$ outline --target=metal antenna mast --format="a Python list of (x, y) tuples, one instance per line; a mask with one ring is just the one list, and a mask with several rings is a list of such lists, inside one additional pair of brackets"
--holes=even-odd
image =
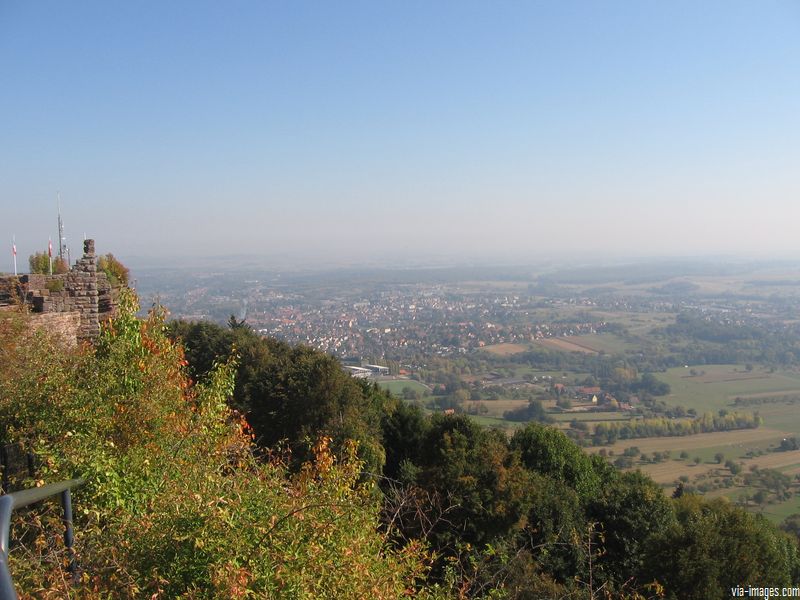
[(59, 256), (62, 261), (65, 260), (69, 266), (70, 261), (69, 250), (66, 243), (66, 239), (64, 232), (63, 223), (60, 210), (60, 192), (57, 193), (58, 213), (58, 222), (59, 244)]

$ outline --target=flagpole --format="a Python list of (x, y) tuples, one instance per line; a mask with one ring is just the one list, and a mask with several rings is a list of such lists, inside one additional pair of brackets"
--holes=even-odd
[(53, 267), (52, 269), (53, 264), (52, 253), (52, 241), (50, 237), (48, 240), (48, 246), (49, 268), (49, 275), (51, 275), (52, 277), (53, 271)]
[(17, 275), (17, 254), (15, 240), (15, 236), (12, 235), (12, 248), (13, 258), (14, 268), (14, 272), (15, 278)]

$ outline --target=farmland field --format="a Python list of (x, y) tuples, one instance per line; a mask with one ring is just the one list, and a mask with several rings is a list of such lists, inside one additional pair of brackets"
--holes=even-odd
[(679, 405), (697, 410), (701, 414), (708, 411), (716, 412), (722, 409), (731, 410), (734, 399), (738, 397), (754, 397), (753, 395), (800, 392), (800, 375), (796, 372), (771, 372), (761, 369), (746, 370), (744, 366), (734, 365), (704, 365), (691, 368), (674, 368), (656, 375), (659, 379), (669, 384), (672, 392), (662, 399), (674, 406)]
[[(635, 465), (659, 483), (664, 484), (673, 484), (682, 474), (693, 478), (710, 473), (716, 469), (727, 473), (727, 469), (715, 462), (706, 461), (696, 464), (690, 460), (675, 460), (674, 455), (672, 459), (660, 463), (644, 464)], [(774, 469), (779, 470), (800, 467), (800, 450), (788, 452), (770, 452), (754, 458), (745, 460), (744, 465), (748, 470), (754, 465), (761, 469)]]
[(615, 334), (609, 333), (596, 334), (562, 337), (541, 339), (535, 342), (536, 345), (553, 350), (572, 352), (580, 352), (592, 354), (603, 353), (621, 353), (633, 347), (633, 345), (627, 342)]
[(553, 413), (551, 416), (558, 422), (569, 422), (575, 420), (583, 422), (595, 423), (604, 422), (628, 422), (630, 418), (627, 414), (616, 412), (607, 413), (605, 412), (590, 412), (565, 412)]
[[(635, 447), (651, 458), (654, 452), (670, 452), (670, 459), (659, 462), (635, 461), (634, 467), (642, 470), (669, 491), (682, 476), (691, 485), (710, 490), (710, 495), (723, 495), (734, 501), (753, 497), (760, 488), (737, 483), (731, 487), (730, 472), (716, 461), (716, 455), (741, 463), (747, 473), (753, 468), (777, 470), (792, 478), (800, 473), (800, 451), (775, 452), (784, 438), (797, 436), (800, 431), (800, 387), (797, 372), (769, 372), (758, 369), (749, 370), (739, 365), (703, 365), (692, 369), (676, 368), (657, 376), (671, 385), (672, 393), (663, 398), (668, 404), (694, 408), (698, 413), (724, 411), (759, 412), (764, 424), (756, 429), (709, 433), (673, 438), (648, 438), (619, 441), (605, 450), (614, 454), (609, 460), (624, 453), (625, 448)], [(770, 521), (779, 522), (789, 515), (800, 512), (800, 497), (796, 494), (786, 500), (778, 501), (771, 495), (765, 504), (747, 503), (748, 510), (762, 512)], [(736, 398), (753, 400), (752, 405), (732, 406)], [(689, 454), (685, 460), (677, 460), (682, 452)], [(695, 464), (696, 457), (701, 464)]]
[(483, 350), (499, 356), (507, 356), (523, 352), (529, 349), (528, 345), (509, 343), (504, 343), (500, 344), (497, 344), (484, 347)]
[(597, 317), (612, 323), (618, 323), (624, 325), (630, 334), (637, 336), (648, 336), (651, 330), (658, 327), (663, 327), (675, 322), (675, 313), (667, 313), (663, 312), (655, 313), (619, 313), (600, 311), (595, 311), (593, 314)]
[(597, 351), (578, 341), (578, 339), (583, 340), (583, 337), (579, 338), (568, 337), (570, 338), (550, 338), (537, 340), (536, 344), (544, 347), (550, 349), (572, 352), (580, 352), (590, 354), (597, 354)]
[[(727, 450), (731, 452), (746, 451), (751, 448), (760, 448), (765, 444), (780, 441), (789, 432), (765, 427), (761, 427), (756, 429), (716, 432), (674, 437), (656, 437), (622, 440), (604, 448), (612, 451), (617, 455), (621, 454), (626, 447), (637, 446), (642, 452), (669, 451), (674, 454), (683, 450), (691, 451), (694, 457), (697, 450), (708, 448)], [(598, 452), (600, 447), (588, 449), (593, 453)]]
[(529, 403), (527, 400), (500, 399), (498, 400), (470, 401), (464, 403), (464, 409), (468, 412), (472, 409), (476, 409), (480, 405), (484, 407), (488, 412), (484, 413), (486, 416), (498, 418), (502, 418), (504, 412), (525, 406)]
[(422, 394), (427, 391), (429, 392), (430, 388), (423, 383), (409, 379), (382, 379), (375, 382), (381, 387), (396, 395), (402, 394), (402, 390), (407, 387), (414, 391), (418, 392)]
[(503, 429), (511, 432), (520, 427), (524, 426), (524, 423), (516, 423), (500, 418), (485, 416), (479, 416), (472, 415), (471, 418), (477, 423), (486, 426)]

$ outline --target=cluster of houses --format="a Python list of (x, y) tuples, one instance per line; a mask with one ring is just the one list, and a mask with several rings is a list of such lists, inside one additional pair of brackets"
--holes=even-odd
[(552, 388), (557, 397), (565, 397), (575, 401), (577, 405), (567, 408), (560, 408), (564, 412), (612, 411), (631, 411), (633, 405), (638, 403), (638, 397), (632, 395), (627, 402), (618, 400), (614, 395), (598, 386), (570, 386), (560, 383), (555, 383)]

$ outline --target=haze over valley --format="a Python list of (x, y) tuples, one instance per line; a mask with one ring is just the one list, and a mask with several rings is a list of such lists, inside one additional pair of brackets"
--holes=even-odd
[[(800, 597), (800, 70), (800, 4), (792, 1), (404, 3), (21, 2), (0, 2), (0, 166), (0, 307), (0, 519), (0, 596), (155, 599), (310, 598), (656, 600)], [(63, 500), (14, 511), (49, 493)]]

